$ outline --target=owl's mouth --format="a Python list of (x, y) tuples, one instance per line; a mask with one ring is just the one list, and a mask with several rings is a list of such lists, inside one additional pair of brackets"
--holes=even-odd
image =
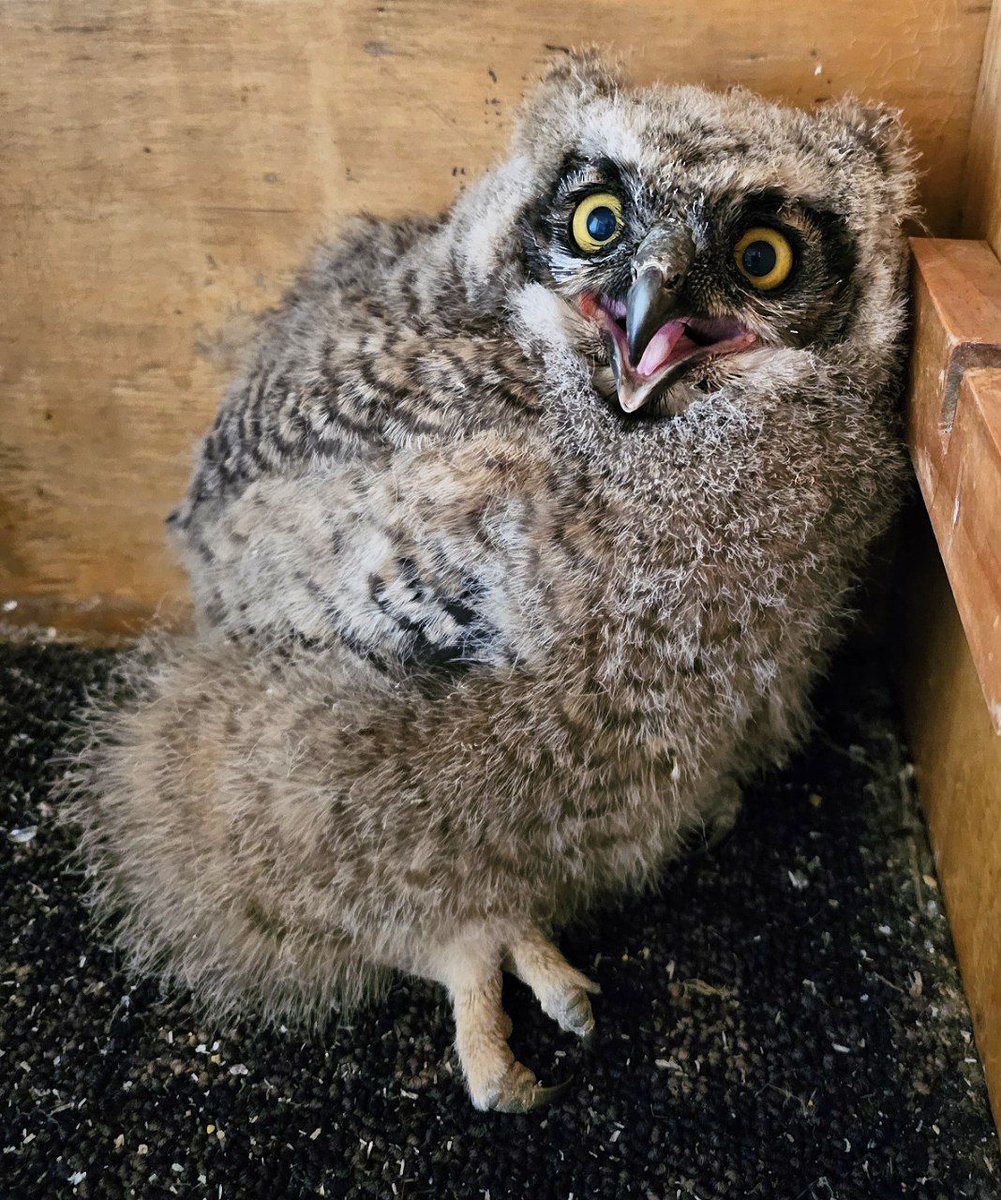
[(598, 324), (608, 345), (620, 406), (627, 413), (636, 412), (697, 368), (715, 359), (748, 350), (758, 342), (758, 336), (734, 319), (690, 316), (668, 320), (656, 330), (643, 350), (638, 362), (634, 364), (630, 358), (626, 325), (626, 305), (605, 294), (585, 294), (579, 302), (584, 315)]

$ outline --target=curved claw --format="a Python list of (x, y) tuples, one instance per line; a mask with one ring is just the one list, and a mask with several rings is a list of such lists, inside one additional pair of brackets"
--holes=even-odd
[(570, 1087), (573, 1082), (573, 1076), (558, 1084), (547, 1086), (536, 1084), (526, 1091), (499, 1098), (494, 1106), (495, 1111), (516, 1114), (525, 1114), (554, 1101), (563, 1095)]

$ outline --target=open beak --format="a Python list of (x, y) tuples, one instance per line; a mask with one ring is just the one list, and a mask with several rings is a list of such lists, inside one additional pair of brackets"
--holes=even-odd
[(688, 231), (676, 227), (649, 235), (637, 252), (638, 267), (624, 304), (606, 295), (585, 295), (580, 302), (583, 312), (599, 323), (608, 344), (619, 402), (624, 412), (633, 413), (677, 382), (694, 367), (711, 359), (751, 348), (758, 340), (756, 335), (735, 320), (681, 315), (681, 297), (695, 251)]

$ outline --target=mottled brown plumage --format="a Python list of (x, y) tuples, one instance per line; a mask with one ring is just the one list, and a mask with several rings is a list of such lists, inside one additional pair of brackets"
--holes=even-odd
[[(459, 1054), (478, 1107), (528, 1108), (549, 1095), (511, 1055), (499, 999), (501, 965), (519, 973), (564, 1028), (590, 1033), (589, 983), (546, 940), (556, 928), (602, 898), (648, 883), (689, 838), (733, 821), (743, 777), (786, 751), (804, 726), (808, 689), (838, 633), (848, 591), (869, 545), (893, 513), (902, 467), (893, 404), (904, 320), (902, 219), (911, 205), (909, 154), (896, 118), (849, 102), (808, 116), (736, 91), (719, 96), (695, 88), (630, 90), (587, 55), (558, 66), (526, 105), (510, 156), (436, 221), (358, 222), (318, 259), (272, 318), (204, 444), (189, 499), (172, 521), (194, 584), (201, 628), (132, 665), (136, 700), (92, 713), (79, 808), (102, 897), (119, 907), (122, 939), (139, 966), (163, 969), (224, 1006), (253, 1003), (272, 1015), (320, 1015), (396, 968), (443, 982), (454, 998)], [(766, 292), (734, 264), (734, 244), (761, 224), (782, 232), (796, 254), (789, 281)], [(611, 241), (586, 255), (573, 240), (575, 205), (608, 194), (623, 215)]]

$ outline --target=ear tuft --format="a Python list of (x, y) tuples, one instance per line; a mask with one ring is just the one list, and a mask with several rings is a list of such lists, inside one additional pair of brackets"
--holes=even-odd
[(542, 89), (548, 84), (573, 87), (581, 96), (588, 94), (611, 95), (623, 84), (622, 74), (597, 47), (561, 49), (550, 58), (542, 82)]
[(847, 96), (821, 110), (822, 114), (829, 116), (846, 129), (888, 172), (903, 167), (909, 168), (913, 165), (914, 153), (909, 133), (902, 119), (902, 111), (884, 104), (866, 104), (851, 96)]
[(543, 155), (551, 154), (559, 137), (558, 131), (565, 133), (579, 124), (581, 110), (594, 101), (613, 97), (624, 85), (622, 76), (597, 49), (569, 49), (550, 59), (546, 73), (536, 88), (528, 94), (521, 107), (514, 142), (515, 150), (524, 149), (532, 158), (541, 147), (545, 147)]
[(872, 157), (886, 179), (892, 195), (892, 202), (900, 219), (915, 214), (914, 190), (916, 177), (915, 164), (918, 156), (900, 110), (885, 104), (864, 103), (852, 96), (847, 96), (820, 110), (820, 116), (846, 132), (861, 149)]

